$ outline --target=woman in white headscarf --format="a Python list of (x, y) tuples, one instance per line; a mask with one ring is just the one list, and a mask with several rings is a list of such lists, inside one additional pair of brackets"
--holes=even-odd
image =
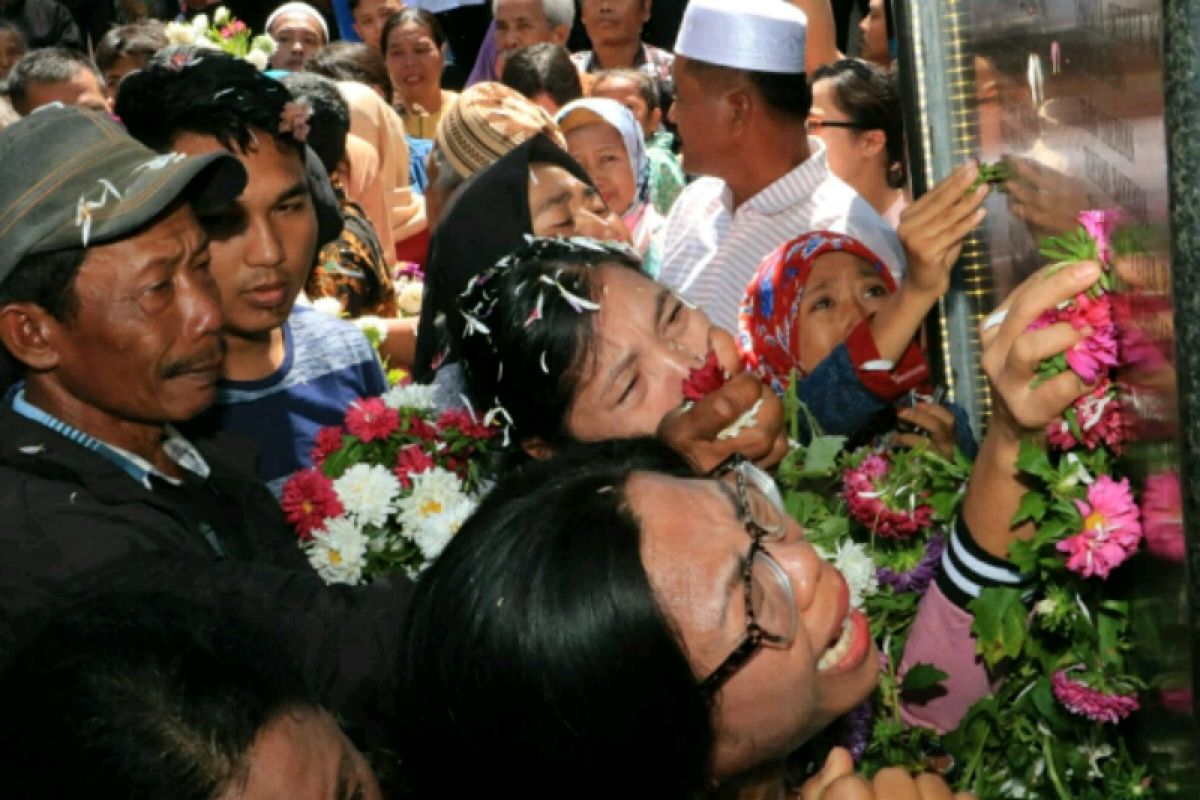
[(643, 258), (643, 270), (653, 277), (657, 276), (659, 258), (652, 239), (665, 222), (649, 201), (649, 162), (641, 128), (631, 111), (619, 102), (606, 98), (587, 98), (570, 102), (555, 117), (566, 139), (568, 152), (586, 171), (610, 209), (619, 214), (631, 234), (633, 244)]

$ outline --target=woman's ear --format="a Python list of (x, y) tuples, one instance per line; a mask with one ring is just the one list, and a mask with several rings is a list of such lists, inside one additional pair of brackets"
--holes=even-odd
[(540, 437), (529, 437), (521, 441), (520, 445), (522, 449), (527, 455), (536, 460), (549, 460), (555, 453), (555, 449)]
[(886, 134), (881, 130), (876, 129), (862, 132), (859, 137), (859, 145), (865, 157), (873, 158), (886, 150)]

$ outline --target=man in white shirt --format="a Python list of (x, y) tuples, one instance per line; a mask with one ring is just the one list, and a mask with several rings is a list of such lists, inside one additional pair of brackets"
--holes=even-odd
[(740, 300), (760, 261), (780, 244), (812, 230), (825, 230), (852, 235), (877, 254), (898, 278), (904, 271), (903, 251), (893, 230), (865, 200), (829, 171), (823, 144), (805, 132), (812, 97), (805, 76), (806, 17), (798, 8), (778, 0), (693, 0), (687, 9), (675, 49), (675, 100), (670, 116), (679, 129), (685, 171), (706, 176), (685, 189), (673, 207), (663, 233), (661, 280), (704, 309), (716, 324), (734, 331)]

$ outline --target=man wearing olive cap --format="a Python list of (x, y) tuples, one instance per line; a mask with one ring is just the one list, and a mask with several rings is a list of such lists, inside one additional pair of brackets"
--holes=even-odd
[(43, 612), (59, 602), (110, 591), (171, 590), (202, 601), (227, 603), (292, 639), (300, 667), (352, 724), (386, 726), (376, 715), (387, 708), (388, 682), (395, 673), (395, 634), (409, 588), (403, 579), (340, 594), (326, 587), (308, 566), (268, 489), (221, 449), (185, 439), (174, 427), (211, 405), (223, 364), (222, 315), (216, 286), (208, 270), (208, 242), (196, 215), (227, 204), (243, 192), (247, 173), (235, 156), (223, 151), (188, 157), (177, 153), (158, 154), (133, 140), (106, 116), (88, 109), (45, 106), (0, 134), (0, 351), (20, 378), (0, 400), (0, 592), (0, 663)]

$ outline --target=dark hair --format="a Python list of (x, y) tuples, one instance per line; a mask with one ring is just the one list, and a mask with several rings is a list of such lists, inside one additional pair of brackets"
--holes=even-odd
[(220, 52), (195, 48), (171, 47), (156, 54), (144, 68), (126, 77), (121, 86), (115, 110), (131, 135), (154, 150), (167, 151), (178, 134), (190, 133), (215, 137), (228, 150), (245, 152), (254, 140), (254, 129), (265, 132), (281, 145), (292, 149), (304, 158), (304, 146), (289, 133), (278, 132), (284, 106), (294, 98), (283, 84), (266, 76), (245, 60)]
[(360, 42), (335, 41), (324, 47), (306, 63), (305, 70), (337, 81), (350, 81), (362, 83), (382, 91), (387, 102), (391, 105), (393, 97), (393, 89), (384, 59), (378, 50)]
[(254, 629), (239, 617), (166, 595), (153, 595), (95, 600), (56, 616), (17, 656), (0, 685), (0, 706), (9, 722), (0, 734), (0, 761), (5, 771), (5, 791), (15, 797), (135, 797), (147, 800), (207, 800), (247, 777), (247, 757), (258, 732), (282, 713), (299, 708), (319, 708), (318, 703), (270, 632)]
[(893, 75), (878, 66), (859, 59), (843, 59), (831, 64), (823, 65), (813, 73), (812, 82), (824, 79), (831, 81), (837, 104), (861, 130), (881, 130), (885, 135), (888, 170), (887, 177), (889, 187), (898, 188), (904, 186), (907, 176), (905, 163), (903, 119), (898, 88)]
[(100, 85), (104, 86), (104, 80), (96, 65), (87, 55), (71, 49), (60, 47), (33, 49), (21, 57), (11, 69), (5, 81), (6, 91), (14, 107), (20, 108), (27, 102), (29, 84), (40, 83), (57, 83), (71, 80), (80, 70), (88, 70), (95, 76)]
[(0, 285), (0, 307), (16, 303), (34, 303), (61, 321), (68, 321), (78, 312), (78, 299), (74, 291), (74, 283), (86, 256), (86, 250), (80, 246), (50, 252), (25, 255), (15, 266), (10, 274)]
[(446, 33), (434, 14), (425, 9), (411, 6), (389, 15), (382, 26), (380, 38), (380, 51), (386, 53), (387, 43), (392, 31), (396, 28), (406, 24), (415, 24), (425, 27), (429, 32), (436, 47), (440, 49), (446, 42)]
[(112, 28), (105, 33), (95, 50), (95, 61), (101, 71), (108, 70), (121, 56), (132, 56), (148, 60), (156, 52), (169, 44), (163, 23), (157, 20), (148, 19)]
[[(473, 404), (480, 409), (503, 407), (511, 421), (510, 435), (516, 442), (536, 436), (555, 446), (574, 441), (566, 426), (577, 383), (588, 366), (595, 316), (572, 298), (594, 301), (600, 293), (596, 281), (596, 269), (607, 264), (639, 270), (640, 262), (635, 253), (619, 246), (582, 239), (571, 240), (536, 238), (472, 280), (459, 300), (460, 315), (468, 321), (458, 347)], [(473, 318), (488, 328), (488, 334), (471, 333)]]
[(306, 141), (317, 155), (328, 173), (333, 174), (343, 159), (345, 154), (347, 136), (350, 130), (351, 118), (349, 106), (333, 81), (323, 76), (307, 72), (293, 72), (283, 77), (283, 83), (296, 99), (307, 102), (312, 111), (310, 118), (310, 131)]
[(547, 93), (560, 107), (584, 96), (578, 71), (565, 48), (551, 43), (537, 43), (517, 50), (506, 57), (501, 82), (521, 93), (531, 100), (540, 93)]
[(667, 800), (700, 796), (706, 788), (714, 737), (708, 701), (702, 695), (683, 648), (657, 602), (640, 556), (641, 526), (629, 506), (625, 488), (634, 471), (659, 472), (682, 477), (690, 474), (680, 457), (656, 440), (628, 440), (583, 446), (545, 462), (534, 462), (501, 480), (436, 561), (420, 578), (403, 624), (404, 665), (400, 674), (400, 717), (410, 722), (401, 733), (401, 754), (417, 797), (463, 798), (476, 795), (481, 778), (495, 796), (606, 798), (634, 796)]
[(614, 68), (600, 70), (595, 73), (595, 79), (592, 86), (592, 93), (607, 78), (630, 80), (636, 84), (639, 94), (646, 105), (648, 113), (660, 108), (660, 97), (658, 83), (655, 77), (634, 68)]
[(707, 79), (730, 85), (740, 78), (746, 81), (759, 95), (771, 110), (795, 122), (805, 122), (811, 110), (812, 95), (806, 76), (802, 73), (772, 73), (732, 68), (688, 58), (686, 68)]

